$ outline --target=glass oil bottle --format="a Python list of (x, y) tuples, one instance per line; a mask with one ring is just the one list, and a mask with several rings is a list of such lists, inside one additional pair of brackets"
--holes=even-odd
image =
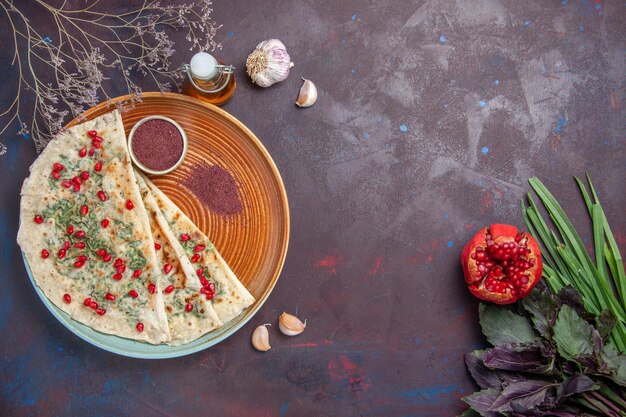
[(188, 78), (185, 82), (183, 88), (183, 92), (188, 95), (209, 103), (219, 106), (226, 104), (234, 94), (236, 85), (233, 66), (224, 65), (218, 62), (216, 58), (205, 52), (199, 52), (193, 56), (189, 64), (184, 64), (183, 69)]

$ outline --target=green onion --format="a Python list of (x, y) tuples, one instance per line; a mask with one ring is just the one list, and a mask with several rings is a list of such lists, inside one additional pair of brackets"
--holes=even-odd
[(591, 219), (594, 243), (593, 248), (595, 263), (591, 257), (577, 231), (555, 198), (538, 178), (529, 178), (529, 183), (544, 207), (556, 231), (551, 229), (541, 213), (530, 192), (527, 197), (528, 205), (522, 200), (521, 205), (522, 214), (527, 227), (531, 233), (539, 243), (544, 260), (544, 270), (543, 275), (550, 289), (555, 292), (566, 286), (570, 285), (578, 290), (582, 296), (585, 309), (590, 313), (597, 316), (607, 309), (618, 319), (611, 333), (611, 339), (621, 353), (626, 353), (626, 276), (621, 254), (588, 174), (587, 179), (590, 195), (581, 179), (575, 178), (580, 189)]

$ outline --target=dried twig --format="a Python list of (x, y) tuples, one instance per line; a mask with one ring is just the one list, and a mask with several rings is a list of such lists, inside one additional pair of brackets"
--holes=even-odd
[[(57, 7), (51, 5), (50, 1), (38, 0), (33, 1), (52, 23), (50, 35), (40, 33), (23, 12), (22, 2), (11, 0), (0, 0), (0, 12), (7, 21), (13, 35), (6, 48), (13, 48), (12, 66), (17, 66), (19, 77), (14, 101), (0, 115), (0, 135), (12, 126), (19, 126), (18, 134), (25, 138), (32, 137), (39, 153), (52, 137), (61, 130), (68, 116), (76, 117), (100, 101), (111, 99), (103, 83), (111, 77), (121, 81), (123, 89), (133, 96), (131, 103), (140, 101), (141, 89), (135, 81), (138, 76), (148, 79), (159, 91), (169, 91), (180, 86), (182, 75), (178, 68), (170, 69), (174, 43), (168, 36), (168, 30), (184, 30), (191, 50), (213, 50), (221, 46), (213, 40), (218, 27), (211, 19), (211, 0), (195, 1), (191, 4), (175, 5), (162, 4), (157, 0), (146, 0), (136, 9), (122, 13), (104, 12), (98, 0), (92, 1), (87, 8), (71, 9), (65, 0)], [(6, 146), (0, 143), (0, 155), (6, 152)], [(34, 95), (33, 100), (25, 101), (27, 94)]]

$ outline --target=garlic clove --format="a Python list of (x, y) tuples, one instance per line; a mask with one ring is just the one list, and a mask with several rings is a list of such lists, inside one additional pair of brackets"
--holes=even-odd
[(312, 106), (316, 102), (317, 98), (317, 89), (315, 85), (312, 81), (302, 78), (304, 84), (301, 86), (298, 98), (295, 104), (299, 107), (303, 108)]
[(279, 324), (279, 328), (282, 333), (288, 336), (295, 336), (303, 332), (306, 327), (306, 319), (304, 323), (296, 317), (290, 314), (283, 312), (278, 320)]
[(265, 324), (257, 327), (254, 331), (251, 338), (252, 344), (257, 350), (265, 352), (271, 349), (269, 342), (269, 333), (266, 326), (271, 326), (271, 324)]

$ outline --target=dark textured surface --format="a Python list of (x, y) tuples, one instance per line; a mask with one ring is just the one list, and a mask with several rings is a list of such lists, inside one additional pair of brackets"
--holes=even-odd
[[(517, 202), (528, 189), (526, 179), (536, 174), (553, 190), (577, 225), (587, 226), (587, 217), (571, 176), (590, 172), (623, 252), (626, 242), (626, 221), (623, 216), (626, 151), (624, 139), (624, 54), (625, 7), (622, 1), (514, 1), (496, 0), (339, 2), (325, 1), (237, 1), (214, 3), (214, 18), (223, 25), (217, 36), (224, 48), (215, 55), (237, 66), (238, 91), (225, 109), (240, 119), (263, 141), (282, 173), (290, 201), (292, 236), (284, 271), (272, 295), (256, 317), (232, 337), (207, 351), (174, 360), (142, 361), (116, 356), (88, 345), (69, 332), (47, 312), (28, 281), (16, 242), (20, 185), (36, 155), (33, 145), (8, 131), (0, 138), (10, 149), (0, 160), (0, 385), (0, 415), (335, 416), (453, 416), (465, 409), (460, 399), (475, 389), (463, 365), (462, 354), (484, 344), (477, 323), (477, 303), (465, 289), (458, 259), (463, 244), (479, 227), (492, 222), (522, 223)], [(287, 81), (264, 90), (250, 85), (244, 73), (245, 58), (259, 41), (273, 37), (283, 40), (296, 65)], [(283, 309), (309, 319), (306, 331), (295, 339), (279, 335), (274, 322)], [(264, 354), (254, 351), (248, 341), (254, 326), (271, 321), (272, 350)], [(314, 80), (320, 97), (311, 109), (294, 107), (301, 76)], [(0, 97), (3, 111), (15, 96), (9, 87), (17, 82), (11, 71)], [(5, 21), (0, 17), (0, 46), (10, 40)], [(181, 45), (178, 60), (189, 59)], [(9, 69), (5, 52), (1, 68)]]

